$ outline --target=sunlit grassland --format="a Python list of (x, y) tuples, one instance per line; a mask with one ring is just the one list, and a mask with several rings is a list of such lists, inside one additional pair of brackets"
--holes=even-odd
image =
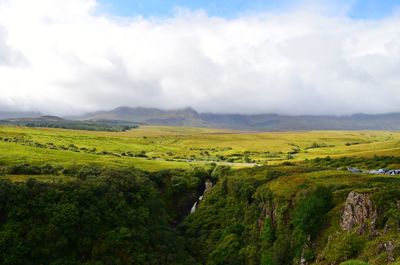
[[(334, 157), (351, 156), (400, 155), (400, 133), (385, 131), (320, 131), (298, 132), (245, 132), (205, 128), (178, 127), (166, 126), (143, 126), (126, 132), (100, 132), (42, 128), (10, 127), (0, 127), (0, 137), (4, 140), (0, 140), (0, 163), (6, 164), (30, 163), (35, 164), (50, 163), (63, 165), (96, 163), (97, 164), (117, 166), (133, 166), (147, 170), (157, 170), (165, 168), (186, 168), (211, 162), (226, 163), (239, 167), (251, 164), (277, 164), (287, 161), (298, 161), (329, 156)], [(147, 157), (126, 157), (124, 152), (145, 152)], [(80, 150), (74, 151), (57, 149), (59, 147), (68, 148), (71, 144)], [(25, 139), (45, 147), (24, 144)], [(245, 156), (251, 159), (250, 163), (243, 164)], [(96, 152), (81, 151), (94, 148)], [(57, 148), (47, 148), (51, 144)], [(14, 141), (4, 141), (10, 138)], [(104, 151), (108, 154), (98, 154)]]
[(0, 142), (0, 148), (1, 152), (0, 157), (0, 165), (12, 165), (25, 163), (39, 165), (50, 163), (54, 165), (70, 166), (75, 165), (96, 164), (106, 166), (119, 167), (132, 167), (132, 166), (151, 171), (159, 169), (178, 168), (189, 168), (192, 164), (181, 162), (157, 160), (150, 160), (139, 158), (132, 158), (118, 157), (107, 155), (98, 155), (57, 150), (51, 150), (26, 146), (21, 146), (15, 143), (4, 143)]
[(34, 175), (36, 176), (28, 175), (7, 175), (5, 176), (0, 176), (0, 180), (4, 179), (5, 180), (9, 180), (13, 182), (24, 182), (28, 180), (29, 179), (33, 179), (38, 180), (42, 182), (57, 183), (62, 183), (74, 181), (76, 180), (76, 178), (68, 176), (60, 175)]
[(321, 171), (317, 171), (304, 173), (294, 173), (290, 175), (280, 177), (268, 183), (268, 188), (275, 194), (284, 198), (289, 199), (301, 189), (319, 186), (339, 186), (343, 187), (348, 186), (353, 190), (358, 186), (363, 187), (364, 190), (367, 185), (368, 189), (372, 189), (376, 186), (377, 187), (382, 185), (382, 183), (395, 183), (400, 184), (400, 180), (398, 176), (382, 175), (360, 174), (354, 174), (346, 171), (336, 170), (325, 170)]
[(286, 197), (288, 198), (294, 194), (300, 189), (307, 186), (328, 185), (354, 185), (362, 182), (366, 182), (374, 176), (370, 175), (362, 174), (353, 174), (346, 171), (327, 170), (325, 171), (320, 171), (304, 173), (299, 173), (288, 176), (281, 177), (277, 179), (270, 182), (268, 186), (273, 192), (279, 196)]

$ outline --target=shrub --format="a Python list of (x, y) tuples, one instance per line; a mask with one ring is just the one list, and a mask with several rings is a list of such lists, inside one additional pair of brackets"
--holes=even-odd
[(20, 164), (22, 165), (17, 165), (10, 167), (9, 172), (11, 174), (24, 174), (35, 175), (39, 175), (41, 174), (41, 170), (39, 167), (28, 164)]
[(196, 190), (199, 184), (199, 179), (189, 174), (184, 174), (182, 175), (176, 175), (171, 178), (172, 189), (173, 193), (178, 194), (182, 194), (188, 191), (192, 191)]
[(261, 232), (260, 238), (261, 238), (262, 243), (266, 249), (270, 248), (275, 240), (275, 232), (271, 220), (268, 218), (264, 220), (264, 226)]
[(239, 254), (240, 246), (240, 240), (236, 234), (230, 234), (225, 236), (223, 240), (218, 244), (214, 251), (210, 254), (210, 258), (207, 264), (212, 265), (224, 265), (228, 264), (233, 265), (239, 265), (243, 264), (243, 260)]
[(223, 176), (230, 171), (230, 167), (229, 166), (221, 165), (220, 166), (216, 166), (213, 170), (211, 174), (211, 176), (215, 179), (217, 179)]
[(93, 165), (88, 165), (90, 166), (85, 166), (81, 167), (77, 173), (77, 176), (81, 179), (86, 179), (89, 177), (96, 177), (100, 175), (102, 171), (102, 170), (99, 166)]
[(46, 164), (40, 167), (40, 169), (42, 174), (56, 174), (58, 170), (58, 169), (53, 166), (49, 164)]
[(317, 187), (312, 193), (307, 195), (302, 199), (298, 203), (294, 210), (293, 220), (292, 222), (295, 228), (300, 231), (307, 235), (314, 236), (316, 235), (323, 223), (325, 214), (330, 210), (331, 206), (331, 191), (324, 187)]
[(340, 265), (367, 265), (369, 264), (363, 261), (355, 260), (350, 260), (345, 262), (340, 263)]
[(65, 170), (62, 170), (62, 174), (69, 176), (76, 176), (81, 167), (77, 165), (72, 165), (66, 168), (63, 169)]
[(137, 153), (132, 156), (139, 157), (147, 157), (146, 152), (145, 151), (141, 151)]
[(364, 246), (366, 241), (360, 236), (356, 234), (352, 233), (345, 233), (336, 235), (330, 239), (324, 251), (323, 255), (328, 262), (336, 262), (345, 261), (354, 257), (355, 257)]
[(378, 227), (382, 228), (389, 222), (393, 222), (396, 226), (400, 226), (400, 212), (399, 214), (397, 203), (400, 199), (400, 191), (396, 188), (388, 188), (381, 191), (377, 192), (372, 195), (372, 199), (376, 205), (379, 212), (378, 217), (377, 223)]

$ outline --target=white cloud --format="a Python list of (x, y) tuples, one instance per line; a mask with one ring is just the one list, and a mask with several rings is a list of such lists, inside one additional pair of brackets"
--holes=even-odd
[(0, 0), (0, 106), (10, 109), (39, 110), (43, 112), (58, 114), (67, 114), (111, 108), (122, 105), (168, 108), (191, 106), (201, 111), (254, 113), (273, 112), (292, 114), (344, 114), (360, 112), (368, 113), (400, 111), (400, 15), (396, 14), (379, 20), (354, 20), (343, 15), (335, 17), (320, 10), (305, 7), (289, 12), (273, 12), (248, 15), (233, 19), (210, 17), (202, 11), (178, 11), (174, 17), (164, 18), (122, 18), (96, 13), (96, 2), (92, 0)]

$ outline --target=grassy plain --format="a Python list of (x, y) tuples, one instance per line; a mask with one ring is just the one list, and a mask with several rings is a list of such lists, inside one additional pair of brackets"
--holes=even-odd
[(286, 161), (300, 161), (329, 156), (333, 158), (346, 156), (369, 157), (376, 155), (400, 155), (400, 133), (385, 131), (318, 131), (296, 132), (247, 132), (202, 128), (158, 126), (145, 126), (125, 132), (103, 132), (68, 130), (60, 129), (1, 126), (0, 131), (0, 164), (7, 165), (26, 163), (35, 164), (51, 163), (57, 165), (88, 164), (95, 164), (115, 166), (132, 166), (149, 171), (172, 168), (187, 168), (213, 162), (238, 167), (251, 166), (257, 164), (280, 164)]

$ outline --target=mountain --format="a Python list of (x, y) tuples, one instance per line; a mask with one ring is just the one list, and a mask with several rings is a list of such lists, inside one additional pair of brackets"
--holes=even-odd
[(5, 119), (20, 118), (31, 117), (36, 118), (42, 116), (42, 114), (38, 112), (0, 112), (0, 119)]
[(23, 117), (19, 118), (17, 117), (5, 119), (4, 119), (0, 122), (17, 123), (15, 124), (22, 123), (37, 123), (56, 122), (62, 122), (67, 120), (57, 116), (44, 115), (46, 116), (32, 117)]
[(121, 107), (108, 111), (101, 111), (87, 114), (78, 118), (81, 120), (117, 120), (157, 125), (189, 126), (208, 127), (214, 127), (230, 129), (249, 130), (274, 131), (307, 130), (400, 130), (400, 113), (382, 114), (376, 115), (358, 114), (346, 116), (301, 115), (297, 116), (270, 114), (256, 114), (252, 115), (236, 114), (200, 113), (191, 108), (178, 109), (172, 110), (163, 110), (155, 108), (149, 108), (137, 107), (133, 108), (127, 107)]
[(163, 125), (197, 126), (206, 126), (206, 125), (197, 112), (191, 108), (178, 109), (170, 110), (164, 110), (153, 108), (148, 108), (138, 107), (134, 108), (126, 107), (121, 107), (108, 111), (101, 111), (87, 114), (79, 118), (79, 120), (117, 120), (141, 123)]
[(209, 114), (200, 114), (201, 118), (209, 124), (214, 126), (218, 125), (223, 128), (238, 129), (249, 129), (275, 131), (306, 130), (400, 130), (400, 113), (373, 115), (359, 114), (347, 116), (314, 116), (310, 115), (294, 116), (270, 114), (250, 115), (228, 114)]

